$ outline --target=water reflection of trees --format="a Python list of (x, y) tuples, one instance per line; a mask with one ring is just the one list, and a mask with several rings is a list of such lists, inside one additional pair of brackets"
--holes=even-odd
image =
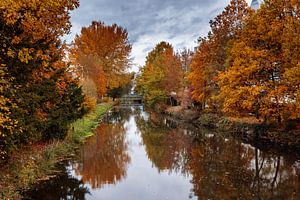
[(252, 196), (249, 190), (251, 181), (251, 170), (246, 169), (251, 163), (252, 152), (245, 149), (237, 141), (231, 140), (225, 140), (220, 137), (212, 136), (214, 137), (208, 137), (200, 144), (194, 146), (191, 153), (191, 159), (189, 163), (190, 171), (193, 176), (192, 181), (194, 185), (194, 191), (197, 196), (206, 199), (248, 199)]
[(299, 176), (300, 166), (296, 166), (296, 161), (289, 162), (282, 157), (260, 151), (256, 148), (244, 144), (232, 138), (226, 139), (214, 136), (206, 138), (205, 142), (194, 146), (191, 154), (190, 171), (193, 177), (192, 182), (194, 185), (194, 191), (197, 196), (206, 199), (300, 199)]
[(253, 179), (252, 186), (253, 191), (258, 199), (300, 199), (300, 161), (296, 162), (295, 160), (291, 160), (283, 157), (270, 154), (271, 153), (262, 152), (255, 148), (255, 163)]
[(173, 124), (164, 124), (165, 120), (161, 116), (154, 113), (150, 113), (149, 122), (139, 115), (135, 116), (138, 127), (149, 158), (155, 166), (160, 170), (167, 170), (185, 174), (188, 173), (192, 175), (192, 181), (194, 194), (200, 199), (300, 199), (300, 163), (292, 156), (288, 158), (277, 155), (270, 152), (261, 151), (258, 149), (233, 138), (229, 138), (225, 139), (217, 134), (207, 134), (207, 130), (198, 130), (198, 137), (196, 141), (187, 133), (188, 131)]
[(95, 132), (95, 136), (88, 139), (83, 148), (83, 160), (81, 164), (77, 168), (76, 173), (82, 176), (83, 183), (88, 183), (94, 188), (101, 188), (105, 184), (115, 184), (123, 179), (126, 175), (127, 166), (130, 161), (129, 155), (127, 153), (127, 144), (125, 140), (125, 129), (122, 123), (103, 123), (96, 128)]
[(145, 121), (141, 116), (137, 115), (136, 118), (137, 125), (141, 133), (142, 140), (145, 146), (148, 157), (159, 171), (164, 170), (176, 171), (176, 172), (180, 171), (185, 174), (186, 170), (188, 154), (190, 146), (188, 145), (191, 142), (189, 137), (186, 136), (187, 132), (183, 129), (171, 129), (166, 126), (162, 126), (164, 121), (160, 116), (155, 113), (150, 113), (150, 121)]
[(113, 111), (109, 113), (109, 114), (105, 116), (104, 121), (107, 123), (114, 124), (119, 123), (123, 125), (126, 121), (128, 121), (130, 117), (133, 113), (138, 112), (139, 108), (139, 107), (134, 108), (130, 107), (114, 107)]

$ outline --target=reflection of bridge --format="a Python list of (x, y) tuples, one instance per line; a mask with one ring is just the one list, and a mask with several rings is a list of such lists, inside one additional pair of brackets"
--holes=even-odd
[(121, 97), (120, 101), (121, 105), (131, 105), (142, 104), (142, 96), (135, 94), (128, 94), (130, 95), (125, 95)]

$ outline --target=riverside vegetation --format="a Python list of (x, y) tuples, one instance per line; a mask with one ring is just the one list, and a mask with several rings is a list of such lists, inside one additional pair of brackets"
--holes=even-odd
[[(131, 45), (128, 40), (128, 35), (125, 29), (117, 25), (106, 25), (102, 22), (92, 22), (91, 26), (82, 28), (82, 33), (76, 37), (71, 46), (62, 41), (61, 37), (70, 32), (71, 25), (70, 18), (70, 12), (79, 6), (79, 0), (70, 0), (66, 1), (54, 0), (49, 1), (23, 0), (18, 1), (10, 0), (0, 1), (0, 97), (0, 157), (3, 162), (15, 151), (25, 145), (41, 142), (45, 142), (55, 139), (64, 139), (71, 124), (93, 108), (104, 96), (119, 97), (130, 84), (133, 74), (129, 73)], [(92, 45), (101, 45), (108, 48), (101, 48)]]
[(32, 185), (37, 183), (37, 182), (49, 179), (56, 175), (60, 171), (56, 171), (56, 165), (61, 162), (75, 156), (77, 150), (85, 140), (87, 138), (93, 135), (92, 130), (96, 128), (102, 118), (112, 107), (113, 103), (98, 104), (95, 109), (83, 117), (72, 124), (67, 136), (65, 140), (55, 140), (44, 143), (39, 143), (23, 147), (20, 151), (13, 154), (2, 169), (0, 176), (1, 181), (0, 186), (0, 199), (17, 199), (21, 198), (20, 193), (24, 190), (29, 189)]

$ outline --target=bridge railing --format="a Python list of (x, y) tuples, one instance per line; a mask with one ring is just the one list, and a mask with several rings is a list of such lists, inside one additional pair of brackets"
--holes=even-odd
[(125, 103), (125, 105), (138, 104), (142, 104), (142, 97), (138, 95), (126, 95), (122, 97), (121, 96), (120, 103), (124, 105)]

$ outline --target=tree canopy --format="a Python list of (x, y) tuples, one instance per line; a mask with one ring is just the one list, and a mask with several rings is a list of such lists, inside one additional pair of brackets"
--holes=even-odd
[(110, 25), (106, 25), (102, 22), (93, 21), (89, 27), (83, 27), (80, 35), (77, 35), (71, 47), (70, 56), (73, 64), (78, 68), (80, 73), (85, 77), (90, 77), (96, 83), (99, 96), (104, 95), (109, 90), (126, 85), (130, 80), (130, 75), (127, 70), (130, 66), (130, 62), (131, 44), (129, 43), (127, 30), (116, 24)]
[(227, 69), (219, 75), (219, 83), (221, 87), (221, 91), (220, 95), (224, 100), (224, 111), (239, 114), (244, 112), (249, 113), (254, 113), (258, 117), (263, 117), (266, 119), (275, 119), (280, 122), (283, 120), (299, 117), (299, 70), (300, 28), (298, 3), (291, 1), (267, 0), (257, 12), (252, 15), (244, 22), (244, 26), (237, 39), (233, 41), (233, 44), (227, 59)]
[(226, 60), (228, 56), (227, 52), (231, 45), (231, 43), (242, 28), (243, 21), (249, 14), (251, 12), (247, 4), (244, 0), (232, 0), (222, 13), (217, 16), (214, 20), (210, 21), (211, 30), (207, 37), (201, 38), (199, 40), (199, 45), (191, 64), (191, 71), (189, 75), (189, 80), (193, 89), (192, 94), (193, 99), (201, 103), (204, 109), (207, 106), (213, 109), (219, 106), (219, 102), (216, 98), (219, 92), (219, 86), (216, 80), (218, 73), (225, 70)]
[(152, 106), (156, 103), (166, 100), (169, 95), (173, 92), (177, 92), (182, 86), (183, 76), (183, 72), (181, 64), (180, 57), (174, 54), (173, 47), (168, 43), (166, 42), (161, 42), (148, 54), (145, 66), (141, 70), (140, 75), (137, 80), (137, 91), (143, 95), (145, 100), (147, 104)]

